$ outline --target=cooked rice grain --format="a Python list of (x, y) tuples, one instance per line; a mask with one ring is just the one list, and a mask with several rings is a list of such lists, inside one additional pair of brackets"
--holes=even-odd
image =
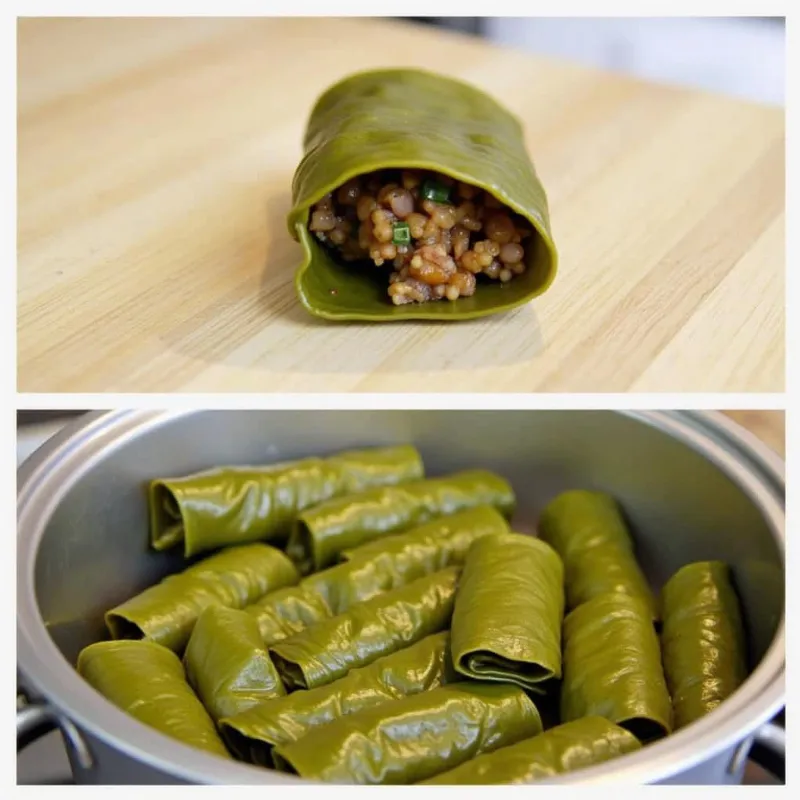
[(347, 262), (371, 260), (378, 268), (391, 263), (388, 292), (393, 304), (420, 303), (444, 299), (453, 300), (476, 293), (476, 275), (505, 283), (525, 272), (525, 242), (533, 233), (530, 224), (488, 193), (440, 174), (416, 170), (385, 170), (353, 178), (318, 202), (309, 213), (309, 228), (320, 241), (332, 248)]

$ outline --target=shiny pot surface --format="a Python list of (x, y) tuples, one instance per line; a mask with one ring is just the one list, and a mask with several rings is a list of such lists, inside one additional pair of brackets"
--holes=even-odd
[(784, 482), (782, 461), (753, 437), (717, 413), (697, 412), (359, 410), (355, 411), (121, 411), (92, 414), (58, 434), (20, 468), (18, 499), (18, 667), (24, 686), (35, 700), (17, 722), (25, 740), (53, 723), (61, 728), (78, 783), (298, 783), (298, 778), (208, 756), (168, 738), (122, 713), (84, 683), (72, 667), (79, 650), (105, 635), (102, 612), (182, 566), (182, 556), (149, 551), (144, 485), (151, 477), (182, 474), (221, 464), (265, 463), (362, 446), (412, 442), (421, 449), (430, 476), (474, 465), (496, 470), (511, 481), (519, 499), (513, 527), (532, 532), (540, 509), (555, 493), (573, 487), (598, 488), (619, 497), (632, 523), (642, 566), (657, 589), (679, 566), (694, 560), (723, 559), (732, 565), (746, 616), (753, 672), (744, 685), (712, 714), (667, 739), (612, 762), (554, 779), (552, 783), (738, 783), (752, 738), (769, 745), (782, 734), (765, 724), (783, 705), (785, 661), (784, 626)]

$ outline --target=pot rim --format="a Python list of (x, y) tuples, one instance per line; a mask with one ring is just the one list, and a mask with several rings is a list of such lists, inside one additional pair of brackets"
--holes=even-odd
[[(78, 479), (111, 445), (120, 446), (145, 431), (206, 409), (166, 411), (140, 409), (90, 413), (68, 425), (28, 459), (18, 470), (17, 597), (17, 669), (54, 708), (91, 735), (152, 768), (190, 783), (295, 785), (315, 782), (210, 755), (174, 740), (127, 715), (92, 689), (68, 663), (49, 636), (38, 609), (34, 592), (34, 561), (46, 524), (58, 504)], [(783, 614), (774, 637), (759, 665), (731, 698), (705, 717), (657, 743), (609, 762), (544, 781), (548, 784), (650, 784), (682, 772), (747, 739), (785, 704), (785, 631)], [(761, 512), (778, 545), (785, 564), (785, 469), (783, 461), (756, 437), (720, 413), (709, 411), (669, 411), (607, 410), (658, 429), (703, 455), (745, 492)]]

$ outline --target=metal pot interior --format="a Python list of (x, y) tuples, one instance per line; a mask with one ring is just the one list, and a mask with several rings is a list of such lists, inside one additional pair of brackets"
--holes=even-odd
[(181, 556), (149, 551), (145, 483), (155, 476), (179, 475), (216, 465), (272, 462), (359, 446), (412, 442), (421, 449), (430, 476), (476, 465), (496, 470), (511, 481), (519, 499), (513, 527), (524, 532), (534, 532), (539, 511), (557, 492), (574, 487), (598, 488), (614, 494), (622, 503), (632, 526), (642, 566), (657, 589), (680, 566), (694, 560), (721, 559), (731, 563), (746, 616), (753, 667), (762, 659), (780, 623), (784, 600), (783, 550), (759, 499), (730, 476), (743, 467), (728, 448), (716, 448), (716, 462), (700, 451), (710, 442), (708, 419), (683, 417), (678, 413), (622, 413), (603, 411), (210, 411), (163, 415), (139, 411), (143, 424), (130, 426), (131, 411), (123, 437), (114, 433), (114, 419), (101, 436), (102, 446), (88, 439), (92, 457), (81, 462), (73, 484), (47, 521), (35, 552), (34, 589), (39, 611), (53, 640), (70, 664), (85, 645), (104, 637), (103, 612), (184, 565)]
[(720, 558), (732, 564), (747, 615), (754, 664), (760, 659), (774, 634), (784, 605), (782, 555), (759, 508), (730, 478), (696, 451), (635, 417), (608, 412), (557, 411), (274, 411), (207, 411), (171, 420), (106, 448), (71, 488), (47, 525), (36, 556), (35, 589), (40, 610), (54, 640), (71, 662), (83, 646), (104, 636), (103, 611), (184, 565), (181, 556), (149, 551), (145, 495), (145, 483), (154, 476), (177, 475), (220, 464), (271, 462), (355, 446), (411, 441), (421, 449), (430, 475), (478, 465), (496, 470), (512, 481), (520, 504), (513, 521), (517, 530), (533, 533), (540, 508), (558, 492), (575, 486), (608, 490), (620, 499), (631, 521), (642, 565), (657, 588), (678, 566), (693, 560)]

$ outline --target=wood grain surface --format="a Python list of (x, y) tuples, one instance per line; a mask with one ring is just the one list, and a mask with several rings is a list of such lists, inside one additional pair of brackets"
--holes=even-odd
[(749, 410), (729, 410), (721, 412), (743, 427), (750, 431), (784, 459), (786, 454), (786, 438), (785, 411)]
[[(495, 47), (463, 37), (389, 21), (306, 19), (30, 19), (20, 21), (18, 36), (18, 389), (40, 391), (784, 391), (784, 112), (711, 95), (645, 83)], [(304, 125), (313, 100), (329, 83), (354, 70), (388, 65), (425, 67), (458, 76), (486, 89), (523, 118), (529, 148), (550, 198), (554, 234), (560, 253), (560, 273), (549, 293), (507, 315), (461, 324), (334, 325), (311, 319), (295, 300), (292, 279), (300, 254), (284, 223)]]

